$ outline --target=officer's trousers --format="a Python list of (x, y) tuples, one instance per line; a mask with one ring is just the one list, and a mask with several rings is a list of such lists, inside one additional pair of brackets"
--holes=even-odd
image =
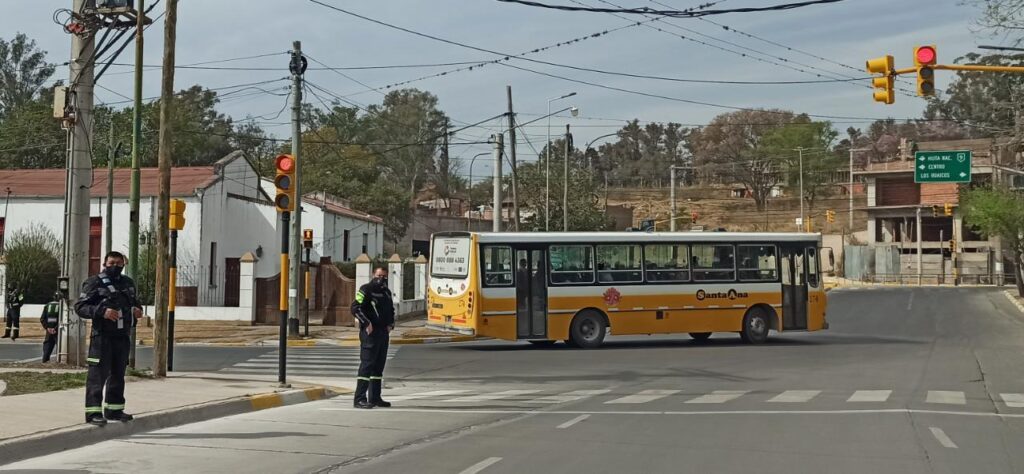
[[(373, 334), (367, 335), (364, 329), (360, 331), (360, 364), (357, 375), (357, 385), (354, 397), (355, 402), (363, 401), (376, 402), (381, 401), (382, 380), (388, 352), (389, 340), (386, 328), (376, 329)], [(381, 331), (380, 335), (376, 331)]]
[(56, 347), (59, 335), (59, 330), (57, 333), (51, 334), (47, 330), (45, 337), (43, 345), (43, 351), (42, 362), (48, 362), (50, 359), (54, 349)]
[[(93, 330), (90, 343), (87, 361), (89, 366), (86, 384), (86, 421), (93, 414), (103, 414), (108, 417), (117, 417), (125, 408), (124, 388), (125, 382), (125, 375), (130, 347), (130, 340), (128, 334), (100, 334)], [(106, 399), (104, 404), (104, 390)]]
[(3, 337), (11, 337), (16, 340), (19, 336), (20, 328), (20, 311), (8, 311), (6, 319), (5, 331)]

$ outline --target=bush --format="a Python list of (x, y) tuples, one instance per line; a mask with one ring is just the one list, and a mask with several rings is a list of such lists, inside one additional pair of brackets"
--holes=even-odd
[(5, 256), (7, 265), (7, 284), (15, 286), (22, 291), (28, 304), (45, 304), (52, 300), (61, 271), (60, 259), (62, 251), (60, 242), (50, 229), (40, 223), (31, 223), (28, 228), (19, 230), (13, 233), (6, 246)]
[(154, 300), (155, 292), (156, 258), (157, 254), (154, 239), (152, 232), (141, 232), (138, 259), (138, 275), (132, 275), (136, 285), (137, 297), (142, 305), (152, 305)]

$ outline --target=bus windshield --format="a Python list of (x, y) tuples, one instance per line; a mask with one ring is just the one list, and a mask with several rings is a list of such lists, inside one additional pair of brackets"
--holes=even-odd
[(471, 239), (467, 236), (459, 236), (455, 237), (435, 237), (431, 253), (431, 277), (464, 278), (468, 276), (471, 244)]

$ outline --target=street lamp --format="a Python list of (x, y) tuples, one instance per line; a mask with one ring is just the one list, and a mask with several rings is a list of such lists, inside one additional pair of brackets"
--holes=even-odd
[(467, 231), (471, 230), (471, 222), (473, 209), (472, 198), (473, 176), (473, 167), (475, 163), (476, 158), (483, 156), (488, 156), (492, 154), (491, 152), (484, 152), (476, 155), (472, 157), (470, 164), (469, 171), (469, 190), (467, 194), (468, 195), (469, 211), (467, 215)]
[[(549, 99), (547, 102), (548, 107), (547, 124), (547, 145), (546, 152), (547, 156), (545, 157), (546, 167), (545, 175), (546, 179), (545, 190), (545, 232), (549, 231), (550, 211), (550, 179), (551, 137), (550, 131), (551, 121), (551, 104), (555, 101), (574, 96), (578, 93), (572, 92), (555, 98)], [(578, 115), (578, 110), (574, 106), (571, 110), (574, 116)]]

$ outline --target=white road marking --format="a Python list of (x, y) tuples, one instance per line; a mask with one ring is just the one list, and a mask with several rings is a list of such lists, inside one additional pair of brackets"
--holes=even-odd
[(37, 362), (41, 361), (41, 357), (34, 357), (30, 358), (24, 359), (17, 361), (20, 363), (28, 363)]
[(768, 402), (779, 403), (800, 403), (807, 402), (822, 392), (819, 390), (788, 390), (768, 400)]
[(685, 403), (711, 404), (724, 403), (740, 397), (749, 392), (748, 391), (738, 390), (716, 390), (709, 394), (703, 395), (687, 401)]
[(946, 434), (942, 429), (935, 427), (930, 427), (929, 429), (942, 446), (949, 448), (959, 448)]
[(636, 404), (645, 403), (666, 397), (680, 392), (680, 390), (644, 390), (639, 393), (604, 402), (607, 404)]
[(907, 307), (907, 311), (911, 311), (912, 306), (915, 292), (911, 291), (910, 294), (908, 301)]
[(418, 399), (454, 395), (464, 393), (469, 390), (435, 390), (437, 391), (432, 391), (410, 394), (393, 396), (389, 396), (388, 399), (394, 401), (401, 401)]
[(1019, 408), (1024, 408), (1024, 394), (1018, 393), (1004, 393), (1000, 395), (1004, 402), (1008, 407)]
[(892, 392), (892, 390), (857, 390), (846, 402), (886, 402)]
[(966, 404), (965, 394), (961, 391), (929, 391), (925, 402), (928, 403), (962, 405)]
[[(899, 408), (883, 409), (810, 410), (717, 410), (695, 411), (598, 411), (523, 409), (475, 409), (391, 408), (386, 412), (431, 413), (437, 413), (457, 415), (500, 414), (527, 414), (542, 413), (546, 415), (632, 415), (653, 416), (760, 415), (851, 415), (874, 414), (920, 414), (1010, 419), (1024, 419), (1024, 414), (1018, 413), (1014, 414), (942, 410), (928, 410)], [(345, 407), (324, 407), (321, 411), (343, 411), (366, 412), (362, 409)]]
[(460, 474), (475, 474), (480, 472), (490, 466), (502, 460), (502, 457), (491, 457), (479, 462), (460, 472)]
[(578, 423), (590, 417), (592, 415), (586, 414), (580, 415), (568, 421), (557, 426), (557, 429), (565, 429), (570, 427), (577, 423)]
[(443, 402), (453, 402), (458, 403), (487, 401), (508, 398), (535, 393), (541, 390), (508, 390), (506, 391), (496, 392), (462, 397), (446, 400)]
[(562, 394), (543, 397), (533, 400), (529, 400), (529, 402), (536, 403), (562, 403), (580, 400), (589, 397), (604, 394), (611, 391), (607, 389), (599, 389), (597, 390), (578, 390), (567, 392)]

